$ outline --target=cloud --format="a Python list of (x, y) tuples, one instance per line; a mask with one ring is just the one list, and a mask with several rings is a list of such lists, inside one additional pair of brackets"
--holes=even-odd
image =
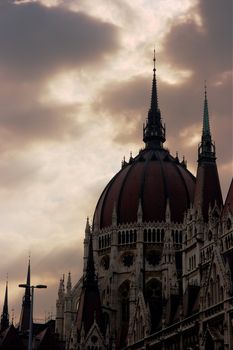
[(207, 80), (216, 78), (219, 73), (231, 70), (232, 68), (232, 1), (227, 0), (222, 3), (217, 0), (207, 0), (205, 1), (199, 1), (197, 7), (192, 11), (200, 17), (200, 23), (198, 24), (194, 17), (190, 18), (182, 19), (179, 23), (175, 23), (170, 29), (164, 40), (163, 45), (164, 49), (162, 55), (162, 59), (168, 61), (173, 67), (190, 69), (198, 75)]
[(26, 80), (34, 78), (40, 79), (45, 76), (50, 76), (59, 70), (75, 68), (92, 64), (96, 65), (119, 47), (118, 30), (113, 24), (107, 23), (83, 13), (70, 11), (66, 8), (57, 6), (47, 7), (37, 2), (22, 3), (17, 5), (10, 1), (0, 3), (0, 44), (1, 48), (0, 59), (0, 72), (6, 72), (15, 78)]
[[(36, 307), (35, 312), (38, 318), (43, 318), (45, 311), (55, 312), (55, 305), (59, 280), (64, 274), (67, 281), (68, 272), (71, 272), (73, 284), (75, 284), (82, 272), (82, 246), (80, 249), (80, 242), (74, 240), (72, 246), (68, 244), (64, 244), (63, 246), (56, 246), (45, 253), (38, 248), (34, 247), (31, 262), (31, 284), (45, 284), (49, 287), (41, 293), (36, 293)], [(16, 257), (8, 265), (6, 270), (5, 264), (1, 264), (0, 273), (1, 281), (5, 275), (5, 271), (7, 271), (10, 279), (9, 290), (10, 298), (9, 296), (10, 310), (14, 307), (14, 312), (16, 316), (16, 322), (18, 322), (18, 318), (20, 313), (21, 303), (24, 292), (22, 289), (15, 289), (15, 286), (26, 281), (28, 261), (24, 254)]]
[[(222, 163), (228, 162), (232, 157), (232, 148), (230, 144), (232, 139), (232, 32), (231, 25), (232, 21), (231, 0), (221, 4), (217, 1), (200, 1), (193, 10), (193, 16), (182, 17), (182, 20), (177, 20), (164, 37), (162, 49), (157, 55), (157, 72), (159, 103), (163, 118), (167, 126), (167, 139), (171, 149), (177, 147), (177, 137), (179, 141), (181, 151), (196, 160), (196, 151), (197, 145), (192, 144), (191, 148), (186, 147), (181, 136), (183, 131), (187, 129), (191, 130), (193, 124), (199, 129), (200, 139), (203, 110), (204, 90), (204, 79), (207, 79), (211, 129), (213, 138), (216, 142), (218, 153)], [(99, 94), (103, 97), (98, 99), (97, 106), (115, 125), (115, 140), (119, 143), (137, 143), (142, 137), (142, 123), (145, 122), (149, 105), (150, 90), (149, 86), (152, 76), (144, 76), (135, 76), (126, 81), (111, 81)], [(159, 78), (160, 70), (160, 65), (169, 67), (166, 74), (173, 71), (186, 70), (193, 73), (181, 82), (169, 84)], [(200, 23), (195, 19), (198, 13)], [(224, 143), (222, 137), (223, 132), (225, 136)]]

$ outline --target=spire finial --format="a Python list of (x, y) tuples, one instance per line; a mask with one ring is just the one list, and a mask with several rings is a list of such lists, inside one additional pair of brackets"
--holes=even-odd
[(206, 160), (207, 161), (215, 161), (215, 147), (212, 141), (210, 129), (209, 116), (208, 104), (207, 93), (207, 84), (205, 79), (204, 84), (204, 103), (203, 120), (202, 135), (201, 144), (199, 145), (198, 152), (198, 161)]
[(143, 140), (146, 144), (146, 148), (154, 148), (159, 149), (163, 147), (163, 143), (165, 142), (165, 127), (162, 123), (160, 111), (158, 105), (157, 83), (156, 78), (156, 64), (155, 50), (154, 48), (153, 63), (153, 75), (152, 84), (151, 103), (146, 124), (143, 128)]
[(154, 66), (153, 70), (154, 74), (155, 77), (156, 68), (155, 64), (156, 62), (155, 49), (154, 47), (154, 55), (153, 60)]

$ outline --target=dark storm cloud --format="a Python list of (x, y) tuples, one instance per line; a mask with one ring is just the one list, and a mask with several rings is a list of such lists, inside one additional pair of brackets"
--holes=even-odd
[(231, 70), (232, 66), (232, 0), (226, 0), (222, 2), (218, 0), (208, 0), (202, 1), (200, 0), (195, 11), (199, 14), (203, 26), (198, 26), (194, 20), (188, 19), (172, 26), (164, 41), (164, 51), (162, 57), (163, 61), (168, 59), (171, 65), (184, 69), (191, 69), (203, 79), (214, 78), (220, 73)]
[(13, 1), (4, 1), (0, 3), (0, 72), (6, 72), (11, 75), (18, 76), (26, 80), (36, 77), (39, 79), (45, 75), (50, 75), (61, 69), (68, 69), (72, 67), (78, 67), (93, 63), (96, 65), (107, 55), (114, 51), (118, 46), (118, 34), (117, 29), (114, 25), (100, 21), (83, 13), (70, 11), (64, 7), (47, 7), (37, 2), (23, 3), (19, 5), (14, 4)]
[(150, 97), (147, 92), (149, 88), (149, 80), (141, 76), (137, 76), (127, 81), (115, 83), (108, 85), (100, 92), (98, 97), (91, 108), (98, 112), (104, 112), (105, 117), (114, 121), (117, 125), (115, 139), (116, 142), (123, 143), (135, 142), (135, 137), (138, 137), (142, 127), (141, 122), (143, 113), (145, 112), (145, 108), (149, 103)]
[(11, 151), (21, 149), (36, 142), (53, 141), (59, 141), (74, 136), (76, 137), (84, 132), (85, 126), (81, 126), (78, 120), (79, 106), (75, 105), (56, 104), (52, 102), (45, 105), (40, 100), (46, 86), (47, 81), (55, 74), (70, 69), (80, 69), (95, 62), (95, 68), (101, 63), (106, 56), (118, 48), (118, 31), (114, 25), (106, 23), (82, 13), (73, 12), (62, 6), (47, 7), (37, 2), (32, 2), (17, 4), (12, 1), (0, 1), (0, 75), (2, 83), (0, 89), (0, 152)]
[(6, 80), (4, 86), (0, 86), (0, 103), (1, 107), (0, 116), (0, 152), (20, 150), (36, 142), (65, 140), (66, 138), (80, 135), (83, 130), (78, 121), (78, 117), (79, 105), (75, 104), (64, 105), (54, 104), (44, 104), (39, 101), (42, 87), (33, 82), (33, 84), (15, 83), (14, 81)]

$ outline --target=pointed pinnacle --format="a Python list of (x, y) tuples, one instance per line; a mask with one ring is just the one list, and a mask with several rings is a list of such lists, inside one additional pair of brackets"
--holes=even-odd
[(210, 135), (210, 131), (209, 118), (208, 103), (207, 96), (207, 91), (206, 80), (205, 83), (204, 88), (205, 90), (204, 95), (205, 93), (204, 101), (204, 105), (203, 122), (203, 135)]

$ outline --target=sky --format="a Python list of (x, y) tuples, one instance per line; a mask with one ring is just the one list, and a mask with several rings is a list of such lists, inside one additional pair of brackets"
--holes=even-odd
[(96, 203), (104, 187), (120, 168), (124, 155), (128, 160), (131, 150), (134, 157), (142, 146), (142, 126), (146, 118), (150, 102), (154, 46), (156, 51), (156, 62), (159, 104), (163, 120), (166, 124), (167, 134), (166, 145), (173, 156), (178, 151), (181, 160), (184, 154), (190, 170), (196, 175), (197, 147), (201, 137), (205, 79), (207, 84), (211, 131), (216, 145), (218, 167), (224, 199), (231, 180), (233, 167), (232, 114), (232, 0), (226, 0), (98, 0), (93, 7), (93, 0), (0, 0), (0, 228), (0, 313), (3, 300), (7, 273), (9, 282), (9, 310), (14, 322), (18, 322), (23, 290), (18, 288), (18, 284), (25, 282), (29, 253), (31, 257), (32, 284), (45, 283), (49, 289), (36, 291), (34, 319), (43, 319), (55, 311), (58, 283), (62, 275), (71, 272), (74, 285), (82, 274), (83, 240), (87, 215), (92, 220)]

